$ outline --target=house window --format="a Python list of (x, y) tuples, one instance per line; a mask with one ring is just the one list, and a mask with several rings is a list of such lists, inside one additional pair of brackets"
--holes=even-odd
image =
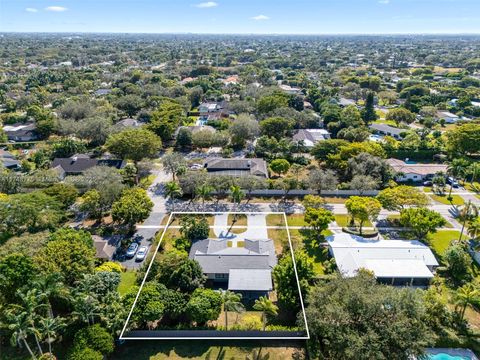
[(228, 279), (228, 274), (227, 274), (221, 273), (223, 274), (215, 274), (215, 279)]

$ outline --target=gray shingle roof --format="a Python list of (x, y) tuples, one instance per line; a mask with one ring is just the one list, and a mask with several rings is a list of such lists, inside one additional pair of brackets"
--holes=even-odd
[(228, 247), (228, 239), (206, 239), (197, 241), (192, 246), (189, 255), (190, 258), (198, 261), (202, 268), (204, 273), (229, 273), (229, 269), (271, 269), (276, 265), (277, 261), (275, 253), (273, 240), (245, 240), (244, 247)]
[(271, 275), (271, 270), (265, 269), (231, 269), (229, 274), (228, 289), (234, 291), (270, 291), (273, 289), (273, 285)]
[(263, 159), (256, 158), (248, 159), (235, 159), (213, 158), (214, 159), (209, 159), (204, 163), (204, 167), (210, 172), (220, 173), (234, 175), (242, 175), (249, 174), (257, 176), (268, 177), (267, 164)]

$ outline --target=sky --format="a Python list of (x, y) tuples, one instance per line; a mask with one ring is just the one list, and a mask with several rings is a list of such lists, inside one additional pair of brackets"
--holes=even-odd
[(126, 33), (182, 33), (255, 34), (360, 34), (467, 33), (480, 33), (480, 0), (217, 0), (213, 1), (163, 0), (0, 0), (0, 32), (103, 32)]

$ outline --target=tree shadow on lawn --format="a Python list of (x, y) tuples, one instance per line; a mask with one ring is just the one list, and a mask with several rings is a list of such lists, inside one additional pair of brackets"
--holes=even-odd
[[(269, 353), (269, 348), (274, 348), (278, 347), (283, 348), (287, 347), (302, 348), (305, 346), (305, 341), (280, 340), (179, 340), (157, 341), (128, 341), (119, 347), (108, 359), (122, 360), (127, 359), (148, 360), (153, 357), (160, 359), (163, 358), (154, 356), (163, 354), (165, 359), (169, 358), (202, 359), (208, 359), (213, 360), (229, 358), (242, 359), (263, 359), (276, 358)], [(229, 350), (238, 347), (239, 353), (234, 357)]]
[(300, 229), (299, 231), (303, 238), (304, 249), (307, 254), (314, 262), (318, 263), (322, 263), (328, 259), (328, 248), (323, 246), (322, 243), (325, 243), (325, 236), (316, 234), (313, 229)]

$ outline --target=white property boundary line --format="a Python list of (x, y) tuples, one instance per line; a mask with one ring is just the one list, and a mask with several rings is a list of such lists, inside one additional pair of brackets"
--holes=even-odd
[[(169, 217), (156, 248), (139, 289), (122, 331), (119, 337), (120, 340), (279, 340), (283, 339), (288, 340), (305, 340), (310, 339), (310, 337), (301, 289), (291, 239), (286, 214), (285, 212), (172, 212)], [(202, 215), (240, 214), (251, 215), (283, 215), (291, 254), (293, 261), (294, 270), (297, 283), (298, 291), (307, 335), (302, 337), (284, 337), (280, 336), (274, 337), (225, 337), (221, 336), (209, 337), (124, 337), (125, 332), (140, 294), (142, 290), (159, 249), (172, 218), (175, 214)]]

